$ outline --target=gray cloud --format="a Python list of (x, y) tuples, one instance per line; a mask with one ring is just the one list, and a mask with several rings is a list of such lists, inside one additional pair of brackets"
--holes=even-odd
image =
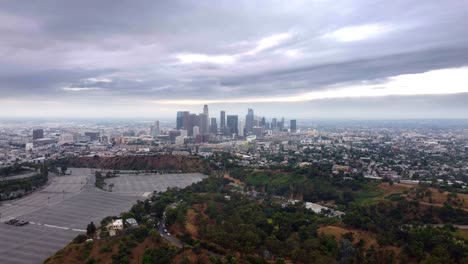
[[(387, 78), (393, 76), (468, 65), (468, 4), (458, 0), (436, 1), (328, 1), (324, 0), (310, 1), (151, 1), (90, 0), (76, 1), (49, 0), (35, 1), (16, 0), (3, 2), (0, 8), (0, 88), (1, 98), (38, 98), (86, 102), (102, 98), (118, 100), (138, 100), (240, 98), (263, 96), (287, 96), (318, 90), (338, 84), (363, 82), (384, 84)], [(181, 64), (177, 57), (182, 54), (199, 54), (199, 62)], [(261, 40), (279, 34), (289, 34), (289, 37), (265, 46)], [(95, 89), (64, 89), (68, 88), (97, 88)]]

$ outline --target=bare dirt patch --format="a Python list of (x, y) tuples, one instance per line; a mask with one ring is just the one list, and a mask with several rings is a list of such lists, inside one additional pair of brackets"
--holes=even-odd
[(243, 182), (238, 179), (233, 178), (233, 177), (228, 174), (224, 174), (223, 177), (235, 183), (236, 184), (241, 185), (245, 184)]
[(416, 193), (412, 193), (407, 197), (411, 199), (416, 199), (422, 204), (426, 205), (430, 205), (438, 207), (442, 207), (446, 203), (453, 207), (465, 209), (463, 210), (468, 211), (468, 194), (452, 193), (446, 192), (442, 192), (434, 188), (430, 187), (421, 192), (417, 195)]
[(411, 185), (398, 183), (394, 183), (393, 186), (386, 182), (384, 182), (378, 185), (378, 187), (383, 191), (385, 196), (386, 196), (397, 193), (402, 193), (406, 191), (408, 191), (415, 186)]
[(198, 215), (194, 209), (188, 209), (187, 212), (185, 227), (185, 230), (193, 237), (197, 239), (199, 238), (199, 236), (197, 224), (197, 217)]
[(364, 241), (364, 248), (367, 250), (372, 246), (377, 249), (388, 250), (393, 251), (397, 256), (401, 253), (401, 249), (397, 247), (393, 246), (387, 246), (381, 247), (378, 243), (376, 239), (374, 234), (370, 232), (357, 229), (341, 227), (339, 226), (325, 226), (318, 229), (318, 234), (330, 235), (334, 236), (337, 242), (341, 240), (345, 234), (350, 232), (353, 233), (353, 243), (355, 244), (362, 240)]

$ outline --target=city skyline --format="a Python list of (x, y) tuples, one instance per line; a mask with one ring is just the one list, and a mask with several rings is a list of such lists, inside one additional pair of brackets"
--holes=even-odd
[(22, 0), (4, 3), (0, 11), (0, 33), (4, 36), (0, 42), (0, 117), (19, 118), (23, 117), (98, 118), (170, 118), (177, 109), (192, 111), (208, 103), (216, 112), (222, 109), (241, 114), (243, 109), (252, 108), (269, 115), (302, 118), (385, 119), (418, 118), (465, 118), (468, 110), (468, 32), (466, 15), (468, 6), (464, 1), (375, 1), (371, 4), (360, 0), (332, 4), (326, 0), (310, 1), (226, 2), (209, 3), (174, 1), (167, 3), (144, 1), (137, 3), (104, 0), (71, 2), (42, 1), (33, 4)]

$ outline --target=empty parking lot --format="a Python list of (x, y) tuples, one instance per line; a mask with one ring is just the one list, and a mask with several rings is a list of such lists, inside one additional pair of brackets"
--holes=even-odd
[(30, 221), (29, 225), (21, 227), (0, 223), (0, 262), (11, 263), (40, 263), (67, 244), (77, 235), (83, 232), (89, 222), (99, 223), (102, 218), (109, 215), (117, 215), (129, 209), (138, 199), (142, 200), (144, 195), (155, 190), (163, 191), (170, 187), (185, 187), (206, 177), (201, 174), (132, 175), (123, 175), (119, 177), (106, 180), (106, 182), (114, 184), (113, 192), (108, 192), (94, 188), (94, 171), (90, 169), (72, 169), (74, 175), (57, 177), (45, 188), (26, 197), (13, 201), (4, 201), (0, 207), (1, 218), (2, 222), (12, 218), (17, 218)]

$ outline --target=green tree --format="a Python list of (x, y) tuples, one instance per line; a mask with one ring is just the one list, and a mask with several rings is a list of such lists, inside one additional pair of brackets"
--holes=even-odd
[(87, 225), (87, 235), (93, 235), (96, 231), (96, 227), (93, 222), (89, 222), (91, 223)]

